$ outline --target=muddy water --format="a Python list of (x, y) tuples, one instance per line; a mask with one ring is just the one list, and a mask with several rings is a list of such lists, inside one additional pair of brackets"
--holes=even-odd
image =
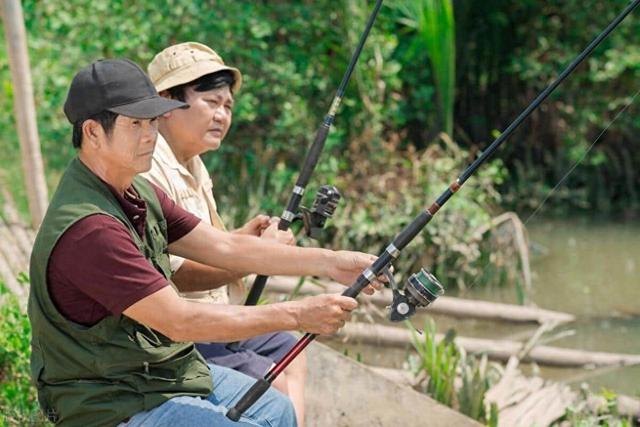
[[(531, 300), (540, 307), (571, 313), (577, 316), (577, 322), (560, 329), (574, 331), (574, 335), (551, 342), (555, 346), (590, 350), (640, 354), (640, 223), (617, 224), (582, 221), (557, 221), (541, 220), (528, 226), (530, 240), (534, 243), (532, 255), (533, 285)], [(603, 387), (622, 393), (640, 395), (640, 367), (632, 367), (593, 371), (543, 368), (540, 375), (577, 384), (585, 381), (597, 390)], [(500, 339), (525, 339), (536, 326), (518, 326), (484, 321), (458, 320), (439, 316), (435, 317), (439, 331), (455, 328), (459, 335)], [(400, 368), (405, 361), (409, 350), (396, 350), (358, 346), (347, 347), (337, 342), (334, 346), (367, 363)], [(516, 303), (516, 292), (511, 288), (483, 288), (477, 286), (459, 296), (483, 300)], [(422, 319), (416, 319), (418, 325)]]
[[(627, 353), (640, 353), (640, 226), (638, 222), (622, 224), (598, 223), (577, 220), (572, 222), (546, 222), (530, 227), (530, 239), (546, 248), (546, 253), (534, 257), (532, 268), (535, 270), (533, 299), (539, 306), (574, 313), (579, 321), (569, 327), (575, 329), (577, 334), (554, 344), (572, 348)], [(589, 373), (553, 371), (548, 373), (579, 381), (585, 376), (592, 385), (632, 394), (640, 394), (640, 366), (592, 373), (589, 378)]]

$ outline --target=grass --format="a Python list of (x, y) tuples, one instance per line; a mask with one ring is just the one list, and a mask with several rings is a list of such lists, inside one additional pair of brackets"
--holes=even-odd
[(484, 402), (485, 394), (497, 379), (496, 371), (488, 364), (486, 356), (479, 358), (467, 355), (465, 351), (454, 343), (455, 333), (450, 330), (440, 342), (436, 342), (436, 330), (435, 323), (431, 320), (425, 323), (424, 336), (419, 336), (411, 326), (412, 342), (418, 354), (417, 358), (409, 359), (414, 373), (427, 379), (423, 382), (424, 392), (440, 402), (459, 411), (473, 419), (486, 423), (491, 426), (497, 425), (498, 415), (497, 408), (493, 404), (487, 412)]
[(439, 343), (436, 341), (435, 324), (432, 320), (425, 324), (424, 335), (422, 339), (411, 327), (412, 341), (419, 355), (419, 360), (418, 364), (414, 366), (414, 373), (418, 373), (422, 372), (426, 374), (427, 378), (424, 391), (438, 401), (448, 406), (452, 406), (454, 395), (454, 384), (456, 377), (456, 372), (460, 354), (453, 340), (454, 336), (449, 335)]
[(48, 424), (41, 414), (37, 401), (35, 388), (31, 382), (30, 371), (30, 346), (31, 328), (27, 315), (21, 311), (17, 299), (9, 293), (4, 284), (0, 282), (0, 406), (0, 426), (31, 426)]

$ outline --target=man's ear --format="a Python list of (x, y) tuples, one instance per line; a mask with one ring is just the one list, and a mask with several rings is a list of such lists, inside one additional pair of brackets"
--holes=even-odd
[(104, 134), (104, 131), (102, 127), (97, 121), (89, 119), (83, 122), (82, 127), (83, 141), (88, 143), (95, 147), (98, 146), (101, 138)]

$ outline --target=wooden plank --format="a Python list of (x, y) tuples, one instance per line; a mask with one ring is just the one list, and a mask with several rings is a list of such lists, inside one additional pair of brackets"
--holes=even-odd
[[(545, 323), (553, 321), (559, 323), (572, 322), (575, 318), (571, 314), (542, 309), (535, 307), (522, 306), (442, 296), (427, 308), (419, 308), (420, 312), (427, 310), (431, 313), (451, 316), (459, 318), (473, 318), (486, 320), (505, 321), (519, 323)], [(341, 293), (346, 287), (334, 282), (316, 281), (307, 280), (296, 294), (301, 296), (314, 295), (322, 293)], [(266, 290), (270, 292), (290, 294), (296, 287), (298, 283), (298, 278), (275, 276), (270, 278)], [(359, 298), (379, 306), (388, 306), (392, 300), (391, 290), (384, 289), (372, 296), (363, 295)]]

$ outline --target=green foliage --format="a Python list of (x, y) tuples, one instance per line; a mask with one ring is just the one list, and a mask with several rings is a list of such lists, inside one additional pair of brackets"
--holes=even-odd
[[(379, 252), (393, 236), (439, 194), (476, 155), (496, 129), (503, 128), (514, 116), (625, 2), (576, 2), (461, 2), (422, 0), (397, 2), (383, 8), (370, 34), (304, 201), (309, 204), (316, 188), (325, 183), (337, 185), (346, 196), (325, 242), (332, 247)], [(46, 1), (25, 0), (24, 7), (40, 133), (48, 184), (52, 190), (74, 152), (70, 142), (71, 128), (61, 111), (70, 79), (79, 68), (101, 57), (126, 56), (145, 66), (154, 54), (172, 43), (194, 40), (208, 44), (244, 73), (244, 86), (238, 94), (232, 130), (219, 151), (204, 156), (213, 177), (220, 211), (230, 225), (238, 225), (257, 212), (280, 214), (298, 173), (302, 159), (338, 85), (371, 8), (371, 2), (356, 0), (301, 2), (195, 2), (186, 0), (122, 2)], [(483, 268), (492, 257), (472, 233), (494, 215), (497, 205), (532, 209), (542, 200), (603, 123), (629, 99), (629, 90), (638, 80), (638, 50), (627, 42), (637, 31), (637, 20), (629, 20), (609, 40), (499, 153), (499, 159), (483, 166), (437, 216), (437, 220), (404, 252), (397, 271), (408, 274), (427, 264), (446, 286), (464, 286), (467, 282), (500, 283), (508, 274)], [(632, 166), (640, 161), (635, 138), (640, 122), (632, 107), (613, 127), (594, 152), (547, 206), (604, 210), (618, 206), (634, 211), (640, 176)], [(24, 214), (26, 201), (12, 111), (13, 95), (4, 41), (0, 45), (0, 136), (0, 183), (9, 186)], [(454, 97), (454, 143), (437, 139), (442, 126), (440, 103), (445, 102), (448, 117)]]
[(452, 0), (405, 0), (395, 4), (402, 16), (400, 22), (416, 30), (417, 34), (413, 50), (416, 56), (421, 54), (423, 46), (429, 59), (438, 95), (438, 102), (442, 126), (442, 130), (453, 137), (455, 73), (455, 23)]
[(414, 373), (418, 373), (422, 371), (427, 375), (426, 385), (424, 391), (438, 401), (448, 406), (452, 406), (455, 393), (454, 383), (456, 378), (456, 369), (458, 365), (460, 354), (453, 340), (453, 336), (449, 336), (438, 343), (436, 340), (435, 323), (432, 321), (425, 323), (424, 337), (421, 337), (409, 326), (412, 336), (412, 343), (420, 358), (418, 366), (414, 366)]
[(16, 300), (0, 281), (0, 415), (0, 426), (44, 425), (46, 422), (39, 409), (37, 401), (35, 388), (31, 382), (29, 364), (31, 327), (27, 316), (21, 310)]
[(580, 391), (581, 393), (581, 399), (574, 405), (568, 408), (560, 423), (554, 425), (562, 425), (563, 422), (568, 422), (571, 426), (582, 427), (593, 427), (597, 426), (606, 427), (631, 427), (635, 424), (632, 416), (623, 417), (618, 412), (617, 394), (607, 389), (602, 389), (599, 394), (591, 394), (587, 386), (583, 386)]
[[(74, 153), (70, 140), (71, 128), (61, 112), (68, 84), (78, 68), (100, 57), (125, 56), (145, 66), (156, 52), (173, 43), (188, 40), (198, 40), (218, 50), (227, 63), (240, 67), (245, 82), (237, 97), (233, 128), (219, 151), (205, 155), (205, 161), (214, 176), (215, 190), (222, 215), (232, 224), (238, 225), (257, 212), (280, 213), (298, 172), (303, 157), (346, 67), (371, 7), (368, 1), (354, 0), (286, 4), (276, 3), (219, 1), (212, 5), (181, 0), (165, 3), (142, 1), (130, 5), (117, 1), (94, 4), (87, 0), (38, 2), (24, 1), (42, 148), (51, 189)], [(349, 208), (340, 209), (333, 233), (328, 233), (332, 248), (354, 248), (376, 252), (452, 181), (456, 173), (472, 159), (469, 154), (461, 151), (450, 160), (448, 148), (429, 147), (430, 140), (421, 140), (419, 153), (401, 133), (406, 107), (403, 92), (420, 93), (405, 89), (401, 67), (413, 65), (398, 43), (406, 43), (396, 33), (397, 17), (394, 9), (383, 8), (365, 46), (305, 200), (309, 203), (318, 184), (336, 184), (345, 194)], [(490, 218), (489, 208), (497, 202), (497, 194), (485, 194), (485, 186), (491, 188), (491, 181), (501, 179), (502, 168), (495, 162), (473, 179), (440, 216), (440, 225), (414, 243), (403, 263), (410, 269), (428, 263), (438, 266), (438, 274), (452, 278), (459, 267), (469, 279), (475, 272), (471, 266), (478, 257), (478, 245), (467, 248), (464, 242), (473, 228)], [(0, 126), (0, 138), (15, 144), (10, 155), (17, 156), (17, 142), (11, 125)], [(431, 77), (410, 82), (428, 95)], [(9, 174), (19, 188), (20, 174), (17, 167)], [(428, 111), (428, 99), (421, 99), (420, 111)], [(386, 177), (392, 170), (400, 187)], [(65, 43), (64, 55), (59, 55), (59, 40)], [(465, 277), (456, 278), (451, 284), (464, 284)], [(2, 111), (10, 110), (11, 100), (7, 99)], [(0, 72), (1, 76), (9, 83), (8, 73)], [(405, 175), (416, 175), (406, 182)], [(6, 164), (17, 165), (16, 158)]]
[[(367, 162), (354, 162), (350, 174), (340, 175), (334, 183), (343, 190), (344, 201), (337, 210), (331, 223), (333, 228), (327, 230), (327, 237), (332, 247), (355, 247), (360, 250), (375, 253), (380, 253), (393, 237), (444, 191), (455, 178), (454, 174), (471, 161), (468, 151), (461, 149), (445, 135), (440, 141), (434, 141), (426, 150), (416, 151), (410, 148), (404, 151), (390, 144), (383, 148), (381, 159), (372, 158)], [(475, 237), (474, 232), (491, 218), (491, 208), (499, 203), (500, 197), (493, 187), (503, 180), (503, 168), (498, 160), (478, 172), (436, 217), (437, 225), (429, 226), (406, 248), (396, 263), (398, 273), (407, 277), (426, 265), (446, 287), (454, 286), (462, 287), (474, 281), (487, 263), (482, 251), (482, 240)], [(500, 276), (496, 275), (483, 277), (483, 285), (495, 281)]]
[(455, 332), (450, 330), (439, 343), (436, 339), (436, 327), (432, 319), (425, 323), (423, 336), (418, 335), (412, 327), (408, 325), (412, 335), (412, 343), (417, 352), (417, 357), (408, 359), (413, 373), (424, 378), (423, 384), (425, 392), (440, 402), (456, 409), (474, 419), (485, 422), (489, 425), (497, 425), (498, 413), (494, 403), (487, 413), (484, 402), (484, 397), (489, 388), (498, 381), (498, 373), (494, 367), (488, 364), (485, 354), (480, 359), (467, 355), (464, 350), (455, 344)]
[[(456, 10), (458, 62), (456, 123), (460, 125), (473, 143), (486, 138), (493, 129), (502, 129), (544, 89), (629, 2), (622, 0), (600, 2), (592, 0), (555, 2), (543, 1), (506, 2), (499, 0), (490, 0), (483, 2), (461, 2)], [(628, 42), (636, 37), (640, 29), (640, 20), (632, 13), (589, 58), (523, 126), (502, 149), (500, 155), (509, 169), (511, 178), (503, 188), (506, 203), (521, 209), (531, 210), (539, 204), (598, 136), (639, 90), (640, 73), (638, 45)], [(545, 211), (566, 213), (577, 210), (615, 212), (622, 210), (629, 216), (638, 212), (640, 176), (632, 166), (640, 161), (637, 138), (640, 121), (637, 100), (600, 139), (593, 150), (547, 203)]]
[(484, 402), (484, 397), (486, 392), (490, 386), (490, 380), (487, 374), (488, 366), (486, 355), (482, 355), (480, 359), (470, 358), (467, 360), (466, 354), (462, 353), (461, 359), (463, 360), (460, 369), (460, 376), (463, 383), (457, 393), (458, 402), (461, 412), (474, 419), (485, 419), (486, 417)]
[(497, 427), (498, 425), (499, 411), (496, 403), (491, 403), (486, 425), (489, 427)]

